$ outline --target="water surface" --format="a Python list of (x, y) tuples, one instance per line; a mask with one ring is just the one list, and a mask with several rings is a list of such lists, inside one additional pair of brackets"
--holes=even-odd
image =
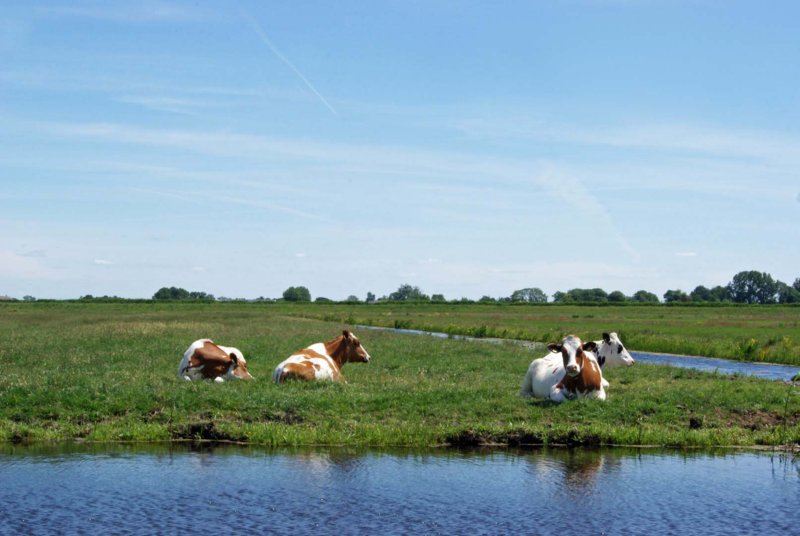
[(580, 450), (496, 451), (485, 453), (466, 453), (448, 450), (420, 451), (367, 451), (329, 450), (268, 451), (251, 448), (211, 448), (199, 451), (161, 449), (143, 450), (130, 447), (36, 451), (6, 447), (0, 458), (0, 534), (192, 534), (532, 534), (622, 534), (787, 535), (800, 533), (800, 462), (784, 456), (739, 452), (701, 453), (616, 449), (594, 451)]
[[(772, 380), (790, 380), (800, 373), (800, 367), (767, 363), (744, 362), (718, 358), (686, 356), (681, 355), (638, 352), (629, 350), (634, 359), (642, 363), (658, 364), (725, 374), (734, 374), (749, 375)], [(436, 332), (408, 329), (388, 328), (362, 325), (357, 327), (369, 329), (416, 335), (426, 335), (441, 338), (449, 338), (458, 340), (479, 341), (493, 343), (511, 343), (523, 345), (537, 351), (547, 352), (545, 345), (537, 342), (511, 339), (480, 338)]]

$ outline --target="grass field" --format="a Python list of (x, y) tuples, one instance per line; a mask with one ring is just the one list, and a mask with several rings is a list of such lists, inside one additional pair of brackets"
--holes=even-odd
[[(20, 442), (80, 439), (92, 441), (158, 441), (204, 439), (243, 441), (267, 445), (411, 446), (496, 444), (665, 445), (695, 446), (795, 444), (800, 442), (800, 398), (796, 385), (739, 377), (729, 377), (678, 369), (643, 365), (606, 371), (611, 385), (607, 402), (577, 401), (560, 404), (519, 399), (517, 390), (530, 360), (541, 355), (517, 345), (439, 339), (365, 330), (355, 330), (373, 358), (370, 364), (349, 364), (343, 369), (348, 384), (273, 384), (269, 378), (275, 365), (294, 350), (337, 335), (346, 324), (298, 317), (335, 314), (333, 309), (226, 303), (194, 304), (128, 304), (34, 303), (0, 305), (0, 440)], [(242, 349), (256, 382), (190, 383), (178, 380), (175, 371), (185, 348), (201, 336)], [(569, 327), (573, 309), (564, 309), (561, 320)], [(448, 322), (458, 320), (457, 311), (446, 309)], [(577, 309), (579, 314), (599, 314), (593, 309)], [(626, 333), (628, 328), (611, 325), (606, 328)], [(598, 322), (596, 316), (575, 321)]]
[(567, 334), (573, 333), (586, 340), (598, 340), (603, 332), (617, 331), (626, 345), (633, 350), (800, 365), (800, 306), (703, 305), (699, 306), (633, 305), (512, 305), (478, 304), (474, 305), (385, 303), (376, 305), (350, 304), (278, 305), (286, 314), (354, 324), (409, 328), (465, 335), (531, 340), (545, 343), (560, 339)]

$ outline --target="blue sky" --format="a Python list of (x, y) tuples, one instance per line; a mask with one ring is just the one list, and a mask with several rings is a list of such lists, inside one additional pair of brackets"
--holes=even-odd
[(307, 285), (313, 297), (382, 296), (407, 283), (450, 298), (510, 295), (517, 288), (538, 287), (549, 293), (577, 288), (652, 292), (727, 284), (738, 271), (756, 269), (791, 284), (800, 274), (800, 111), (800, 4), (791, 2), (645, 0), (313, 2), (97, 1), (2, 1), (0, 9), (0, 295), (72, 298), (87, 294), (149, 297), (161, 286), (177, 286), (227, 297), (279, 297), (288, 286)]

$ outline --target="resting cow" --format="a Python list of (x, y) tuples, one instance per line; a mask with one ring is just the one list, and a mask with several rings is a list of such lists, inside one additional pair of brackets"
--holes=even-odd
[(273, 378), (276, 383), (282, 383), (288, 379), (297, 379), (310, 381), (317, 380), (329, 380), (338, 381), (342, 380), (341, 369), (346, 362), (369, 362), (370, 357), (356, 336), (349, 331), (344, 330), (342, 335), (323, 343), (317, 343), (296, 352), (277, 366), (273, 374)]
[(597, 360), (602, 368), (608, 368), (620, 366), (630, 366), (635, 364), (635, 360), (625, 348), (615, 331), (610, 333), (603, 333), (603, 339), (595, 342), (597, 346), (596, 354)]
[(189, 381), (204, 379), (211, 379), (217, 382), (234, 379), (253, 379), (247, 369), (247, 363), (241, 351), (236, 348), (217, 345), (209, 339), (200, 339), (191, 344), (184, 354), (178, 369), (178, 377)]
[(520, 396), (548, 399), (558, 402), (576, 398), (596, 398), (602, 400), (606, 398), (605, 387), (608, 383), (603, 380), (601, 369), (593, 353), (598, 345), (591, 341), (584, 343), (577, 336), (569, 335), (558, 344), (552, 343), (547, 346), (551, 354), (532, 361), (523, 381), (520, 392)]

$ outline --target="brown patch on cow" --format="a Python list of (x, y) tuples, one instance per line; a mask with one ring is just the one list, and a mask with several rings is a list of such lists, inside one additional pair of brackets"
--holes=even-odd
[(206, 341), (203, 346), (195, 350), (189, 360), (189, 368), (202, 367), (201, 373), (204, 378), (209, 379), (213, 379), (217, 377), (224, 376), (233, 362), (230, 356), (224, 351), (211, 341)]
[(579, 393), (584, 394), (594, 391), (600, 391), (602, 383), (602, 374), (599, 366), (594, 359), (590, 358), (584, 353), (583, 348), (579, 348), (576, 353), (576, 360), (581, 370), (579, 374), (573, 377), (566, 373), (557, 386), (562, 388), (570, 393), (575, 394)]
[(350, 331), (344, 330), (342, 335), (324, 343), (327, 353), (330, 355), (340, 368), (347, 362), (369, 362), (369, 356), (357, 337)]
[(300, 363), (287, 363), (283, 368), (279, 381), (281, 384), (287, 380), (300, 379), (298, 380), (313, 381), (315, 378), (315, 368), (311, 362), (307, 361), (304, 361)]

